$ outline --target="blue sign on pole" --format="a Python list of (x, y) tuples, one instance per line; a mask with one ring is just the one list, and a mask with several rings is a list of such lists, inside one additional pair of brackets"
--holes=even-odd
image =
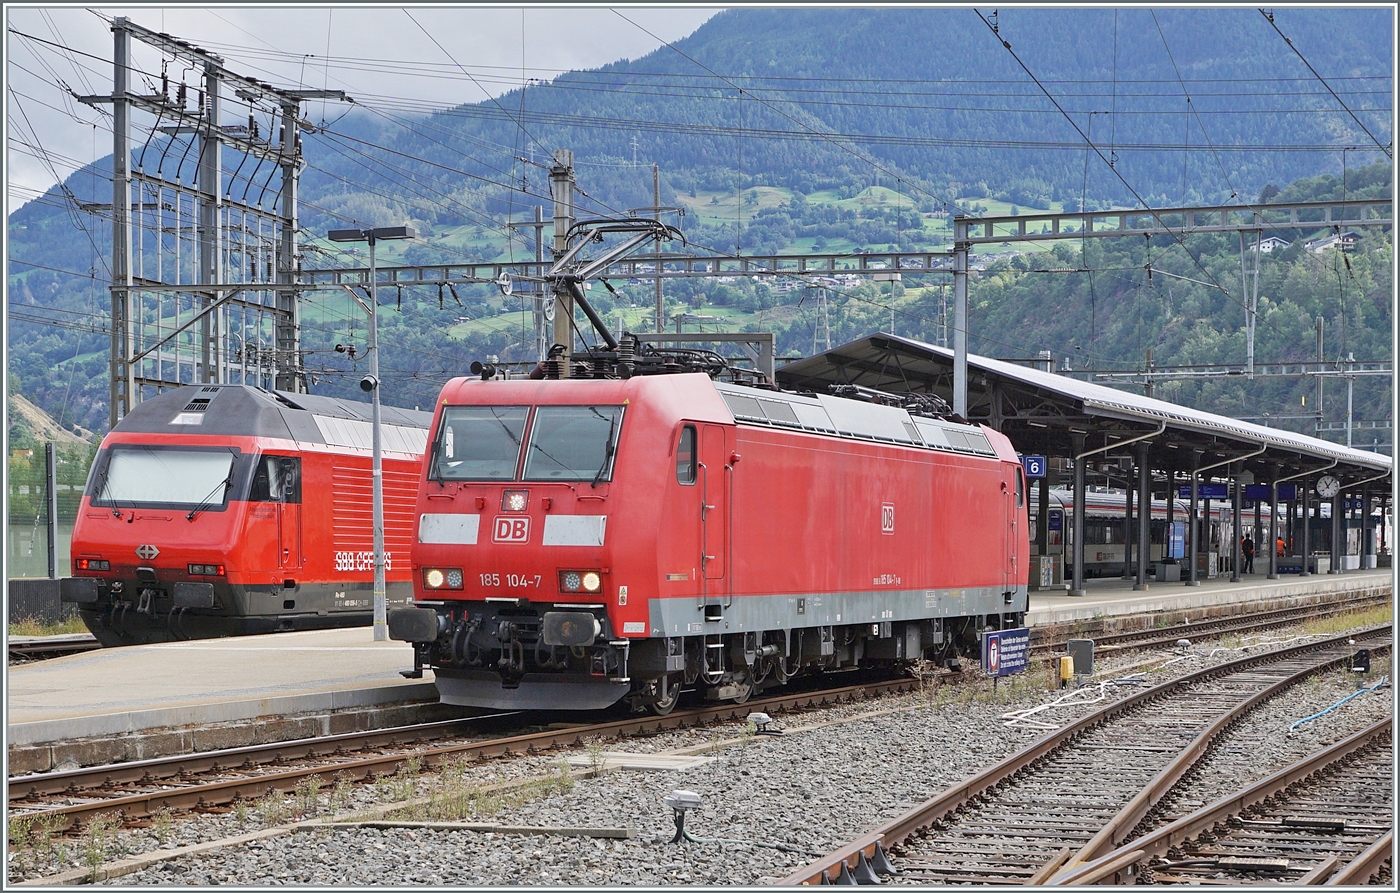
[(1185, 522), (1173, 521), (1171, 527), (1169, 545), (1169, 558), (1183, 558), (1185, 554), (1185, 546), (1186, 526)]
[(1063, 528), (1063, 512), (1059, 510), (1052, 510), (1049, 514), (1049, 522), (1048, 529), (1052, 531), (1061, 531)]
[(1045, 478), (1046, 474), (1047, 461), (1045, 456), (1031, 455), (1025, 455), (1021, 457), (1025, 475), (1029, 479)]
[(983, 672), (988, 676), (997, 677), (1023, 672), (1027, 669), (1029, 652), (1029, 628), (1019, 628), (1008, 630), (983, 632), (981, 655)]
[[(1229, 495), (1228, 484), (1199, 484), (1198, 489), (1198, 499), (1227, 499)], [(1179, 496), (1184, 499), (1189, 499), (1191, 495), (1191, 489), (1189, 485), (1180, 485), (1179, 490)]]
[(1271, 499), (1272, 493), (1272, 486), (1268, 484), (1250, 484), (1245, 486), (1244, 491), (1244, 499), (1250, 501), (1267, 502)]

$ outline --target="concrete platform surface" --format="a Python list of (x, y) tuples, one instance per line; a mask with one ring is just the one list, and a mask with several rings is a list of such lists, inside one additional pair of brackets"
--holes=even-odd
[(1246, 575), (1239, 583), (1231, 583), (1228, 576), (1201, 581), (1199, 586), (1188, 586), (1183, 582), (1148, 582), (1148, 589), (1134, 592), (1132, 581), (1119, 578), (1088, 579), (1083, 596), (1072, 596), (1066, 591), (1034, 591), (1030, 593), (1027, 625), (1031, 626), (1157, 611), (1175, 611), (1232, 604), (1323, 596), (1335, 593), (1382, 589), (1393, 593), (1393, 571), (1389, 569), (1348, 571), (1342, 574), (1316, 574), (1305, 577), (1287, 574), (1271, 581), (1263, 574)]
[(6, 703), (7, 741), (12, 745), (54, 740), (56, 730), (66, 737), (113, 735), (144, 729), (247, 720), (259, 717), (322, 710), (335, 710), (415, 699), (437, 699), (430, 670), (419, 680), (404, 679), (399, 671), (412, 668), (412, 646), (399, 641), (373, 642), (371, 628), (359, 628), (284, 633), (103, 649), (9, 668)]
[[(420, 680), (405, 680), (399, 672), (412, 667), (412, 648), (403, 642), (373, 642), (370, 628), (362, 628), (298, 632), (104, 649), (9, 668), (6, 713), (8, 744), (20, 746), (152, 730), (245, 721), (303, 713), (330, 712), (410, 701), (437, 701), (431, 670)], [(1392, 570), (1270, 579), (1256, 574), (1237, 584), (1220, 578), (1192, 588), (1180, 583), (1151, 583), (1146, 591), (1132, 591), (1132, 582), (1114, 578), (1087, 581), (1085, 596), (1033, 591), (1027, 621), (1032, 626), (1155, 611), (1175, 611), (1244, 602), (1263, 602), (1314, 597), (1341, 591), (1383, 590), (1392, 593)]]

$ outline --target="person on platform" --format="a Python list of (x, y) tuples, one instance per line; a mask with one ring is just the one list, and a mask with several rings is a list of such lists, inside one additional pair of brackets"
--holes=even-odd
[(1286, 556), (1286, 544), (1284, 539), (1281, 537), (1277, 539), (1276, 546), (1276, 555), (1281, 558)]
[(1251, 537), (1247, 533), (1243, 539), (1241, 544), (1241, 548), (1243, 559), (1243, 573), (1254, 573), (1253, 567), (1255, 551), (1255, 546)]

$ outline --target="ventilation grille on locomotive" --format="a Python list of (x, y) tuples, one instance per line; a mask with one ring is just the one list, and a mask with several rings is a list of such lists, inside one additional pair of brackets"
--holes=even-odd
[(203, 412), (207, 411), (209, 405), (218, 394), (220, 389), (217, 387), (202, 387), (192, 399), (183, 408), (182, 412)]
[(715, 383), (736, 421), (835, 435), (962, 453), (990, 456), (996, 455), (984, 434), (977, 428), (912, 416), (904, 409), (821, 395), (772, 394), (767, 392), (761, 397), (755, 396), (736, 386)]

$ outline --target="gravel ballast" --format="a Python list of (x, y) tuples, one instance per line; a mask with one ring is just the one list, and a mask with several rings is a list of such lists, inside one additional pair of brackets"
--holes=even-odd
[[(564, 773), (561, 754), (512, 758), (462, 766), (455, 776), (456, 793), (475, 795), (478, 810), (455, 821), (572, 828), (627, 828), (635, 834), (629, 839), (413, 828), (305, 829), (158, 863), (107, 881), (119, 885), (287, 884), (482, 885), (766, 885), (1045, 735), (1039, 723), (1064, 724), (1096, 706), (1082, 703), (1037, 713), (1033, 722), (1006, 724), (1002, 714), (1055, 701), (1062, 693), (1003, 681), (998, 691), (982, 680), (932, 691), (877, 699), (775, 718), (783, 736), (757, 736), (743, 723), (594, 744), (583, 768)], [(1392, 713), (1389, 688), (1359, 697), (1288, 734), (1289, 725), (1356, 692), (1355, 679), (1347, 672), (1329, 672), (1295, 687), (1237, 723), (1170, 802), (1170, 812), (1179, 815)], [(235, 813), (175, 819), (168, 827), (119, 832), (107, 845), (108, 859), (227, 837), (290, 821), (298, 799), (288, 795), (285, 815), (262, 803)], [(1129, 670), (1154, 683), (1241, 655), (1202, 646), (1184, 659), (1167, 652), (1146, 664), (1141, 653), (1100, 661), (1100, 678)], [(339, 822), (376, 805), (412, 797), (402, 780), (333, 792), (329, 781), (316, 797), (315, 814), (329, 819), (334, 799)], [(686, 747), (709, 762), (683, 770), (615, 770), (583, 778), (604, 756), (599, 750), (659, 753)], [(84, 840), (65, 840), (66, 859), (33, 848), (10, 849), (8, 872), (11, 882), (84, 867)], [(670, 843), (676, 827), (661, 798), (677, 788), (695, 791), (704, 803), (686, 818), (686, 830), (700, 842)], [(489, 797), (489, 785), (533, 778), (550, 780)], [(435, 782), (427, 773), (416, 782), (416, 796), (431, 795)], [(387, 817), (445, 819), (422, 811)], [(1370, 674), (1373, 683), (1388, 671), (1388, 661)], [(1105, 695), (1111, 701), (1132, 690), (1122, 686)]]

